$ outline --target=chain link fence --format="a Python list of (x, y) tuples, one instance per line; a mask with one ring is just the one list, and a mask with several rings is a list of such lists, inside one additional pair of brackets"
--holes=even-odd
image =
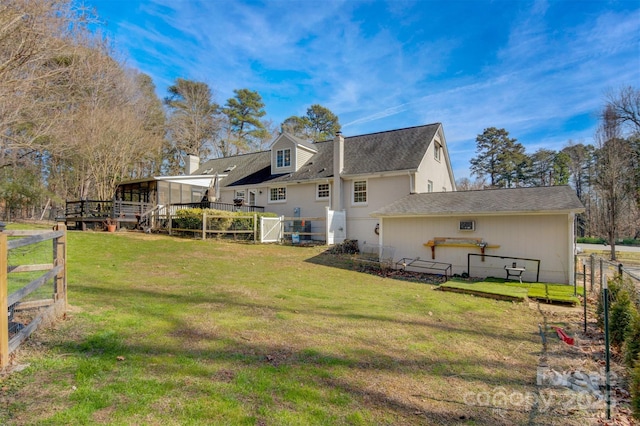
[(630, 287), (634, 289), (635, 296), (634, 300), (638, 308), (640, 308), (640, 266), (635, 265), (627, 266), (621, 263), (608, 260), (600, 256), (594, 254), (577, 256), (576, 265), (576, 281), (583, 284), (589, 293), (601, 295), (604, 283), (611, 281), (619, 277), (624, 282), (628, 282)]
[[(640, 350), (640, 325), (637, 318), (640, 311), (640, 267), (634, 265), (626, 266), (621, 263), (611, 261), (594, 254), (576, 257), (576, 283), (584, 284), (584, 329), (586, 334), (589, 321), (593, 322), (595, 316), (597, 327), (603, 332), (606, 370), (606, 418), (610, 419), (612, 407), (616, 407), (616, 401), (623, 399), (628, 395), (620, 395), (620, 389), (610, 384), (612, 369), (611, 360), (619, 365), (618, 370), (625, 376), (625, 380), (631, 383), (640, 382), (640, 370), (632, 368), (639, 362)], [(640, 393), (631, 389), (632, 406), (640, 406)], [(587, 310), (589, 304), (593, 309)]]

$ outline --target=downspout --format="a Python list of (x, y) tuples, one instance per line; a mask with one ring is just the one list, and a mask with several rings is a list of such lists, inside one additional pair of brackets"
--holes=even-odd
[(337, 132), (334, 139), (333, 154), (333, 177), (334, 187), (332, 193), (331, 205), (334, 211), (338, 211), (343, 210), (342, 195), (342, 180), (341, 175), (344, 169), (344, 138), (341, 132)]

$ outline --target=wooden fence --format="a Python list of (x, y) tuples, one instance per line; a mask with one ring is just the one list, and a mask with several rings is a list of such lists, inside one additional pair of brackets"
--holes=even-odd
[(168, 221), (168, 230), (170, 235), (178, 234), (192, 233), (196, 235), (200, 234), (203, 240), (212, 235), (218, 236), (233, 235), (234, 239), (241, 235), (245, 239), (249, 239), (256, 243), (258, 236), (258, 225), (259, 223), (257, 214), (238, 216), (230, 216), (210, 214), (205, 211), (200, 215), (193, 214), (181, 217), (176, 214), (170, 217)]
[[(0, 368), (6, 368), (9, 364), (9, 355), (18, 348), (20, 344), (42, 324), (53, 320), (66, 312), (67, 296), (67, 260), (66, 227), (60, 223), (51, 231), (13, 230), (0, 231), (0, 311), (7, 314), (0, 314)], [(53, 250), (46, 249), (41, 243), (52, 240)], [(45, 284), (52, 284), (48, 291)]]

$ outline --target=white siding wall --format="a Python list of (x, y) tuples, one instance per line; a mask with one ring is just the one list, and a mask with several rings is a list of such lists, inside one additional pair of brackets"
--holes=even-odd
[[(329, 200), (316, 200), (316, 184), (307, 183), (309, 184), (293, 184), (287, 185), (287, 201), (283, 203), (268, 203), (268, 201), (261, 205), (265, 206), (265, 211), (275, 213), (280, 216), (290, 217), (294, 217), (294, 208), (300, 208), (300, 217), (319, 217), (326, 218), (326, 207), (329, 206)], [(311, 221), (311, 232), (318, 233), (326, 233), (326, 221)], [(313, 239), (324, 239), (324, 237), (313, 237)]]
[(273, 212), (281, 216), (292, 217), (294, 214), (294, 208), (299, 207), (301, 211), (301, 216), (306, 217), (325, 217), (326, 213), (326, 208), (329, 204), (328, 200), (316, 201), (316, 184), (293, 184), (287, 185), (287, 201), (284, 203), (269, 203), (266, 201), (264, 205), (266, 211)]
[(343, 192), (343, 206), (345, 206), (347, 221), (347, 238), (357, 240), (361, 243), (367, 242), (373, 244), (379, 244), (379, 236), (375, 234), (375, 229), (378, 219), (370, 216), (370, 213), (403, 197), (410, 193), (410, 178), (408, 174), (407, 175), (371, 178), (367, 179), (367, 204), (363, 206), (353, 205), (353, 181), (362, 180), (357, 178), (344, 181)]
[(427, 192), (427, 180), (433, 181), (433, 192), (442, 192), (444, 187), (447, 191), (452, 191), (454, 183), (451, 181), (447, 166), (446, 158), (445, 147), (441, 145), (439, 161), (435, 159), (435, 146), (438, 142), (438, 138), (431, 142), (423, 160), (416, 174), (416, 186), (415, 190), (418, 194)]
[[(298, 170), (304, 166), (314, 154), (308, 150), (297, 147), (296, 151), (295, 152), (295, 162), (296, 170)], [(293, 151), (292, 154), (293, 156)]]
[[(383, 244), (394, 246), (396, 260), (404, 257), (431, 260), (431, 248), (422, 245), (435, 237), (482, 238), (490, 245), (499, 245), (499, 248), (487, 249), (484, 254), (523, 258), (540, 259), (540, 282), (569, 283), (569, 270), (574, 266), (569, 243), (572, 230), (568, 215), (563, 214), (555, 215), (531, 215), (419, 218), (383, 218)], [(506, 277), (504, 266), (516, 261), (520, 267), (524, 262), (527, 270), (523, 275), (524, 281), (536, 281), (535, 263), (486, 257), (483, 263), (479, 257), (472, 256), (471, 275)], [(435, 249), (435, 261), (453, 264), (453, 273), (461, 274), (467, 271), (467, 253), (481, 254), (480, 248), (462, 247), (444, 247), (440, 246)], [(459, 220), (476, 220), (476, 230), (472, 232), (458, 231)]]

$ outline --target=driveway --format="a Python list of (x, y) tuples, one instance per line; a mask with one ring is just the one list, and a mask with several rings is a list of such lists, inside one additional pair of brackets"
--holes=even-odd
[[(600, 244), (588, 244), (578, 243), (577, 246), (581, 248), (584, 252), (585, 250), (598, 251), (607, 251), (611, 248), (608, 244), (607, 246)], [(630, 246), (616, 245), (616, 252), (640, 252), (640, 246)]]

